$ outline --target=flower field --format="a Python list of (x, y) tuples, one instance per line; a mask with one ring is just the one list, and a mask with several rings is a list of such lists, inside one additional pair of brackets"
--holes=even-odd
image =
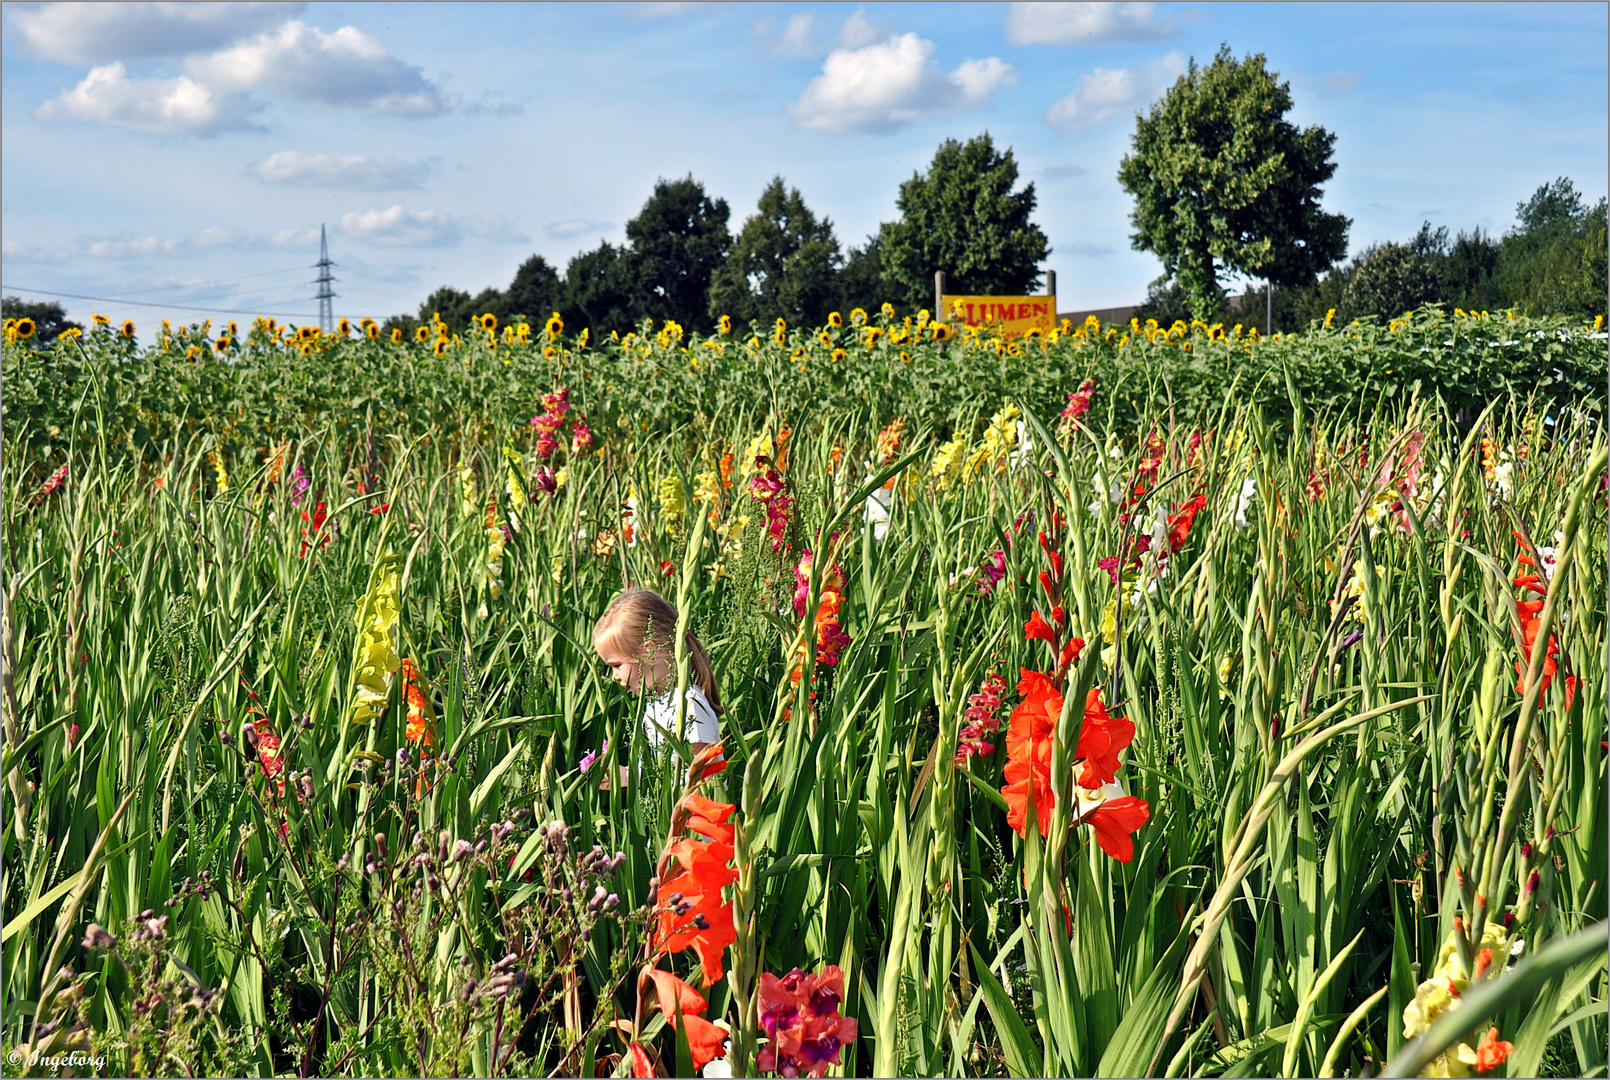
[[(13, 325), (6, 344), (3, 917), (5, 1075), (56, 1074), (40, 1060), (77, 1053), (105, 1059), (100, 1075), (1603, 1075), (1606, 1067), (1606, 475), (1603, 326), (1426, 308), (1386, 325), (1332, 325), (1270, 341), (1225, 326), (1084, 326), (1012, 343), (886, 312), (704, 336), (671, 324), (601, 343), (553, 322), (392, 342), (368, 328), (165, 327), (155, 346), (111, 325), (39, 350)], [(643, 737), (644, 700), (615, 687), (589, 644), (593, 624), (626, 585), (657, 588), (680, 610), (671, 666), (684, 697), (691, 630), (711, 654), (724, 708), (719, 749)]]

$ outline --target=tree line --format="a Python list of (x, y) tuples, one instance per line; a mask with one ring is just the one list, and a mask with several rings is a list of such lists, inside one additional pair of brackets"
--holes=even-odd
[(844, 249), (829, 218), (817, 215), (780, 175), (762, 191), (756, 209), (733, 235), (729, 205), (692, 177), (658, 182), (639, 213), (626, 224), (624, 244), (603, 243), (572, 258), (562, 274), (539, 253), (524, 260), (506, 289), (489, 288), (477, 294), (445, 285), (429, 295), (416, 314), (394, 316), (384, 324), (408, 332), (437, 315), (455, 331), (487, 311), (504, 322), (522, 317), (536, 324), (557, 310), (569, 326), (588, 326), (594, 334), (629, 331), (643, 319), (672, 320), (689, 329), (706, 329), (724, 314), (741, 326), (782, 317), (792, 324), (821, 325), (830, 311), (876, 307), (889, 300), (909, 310), (932, 306), (934, 270), (945, 269), (951, 290), (961, 293), (1025, 294), (1041, 284), (1040, 266), (1051, 251), (1046, 235), (1030, 218), (1037, 204), (1033, 182), (1018, 187), (1018, 166), (1010, 149), (998, 150), (987, 132), (968, 141), (946, 140), (927, 169), (901, 185), (897, 202), (901, 218), (883, 225), (860, 245)]

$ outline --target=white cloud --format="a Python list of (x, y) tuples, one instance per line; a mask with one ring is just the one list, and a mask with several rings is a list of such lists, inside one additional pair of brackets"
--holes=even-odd
[(614, 228), (613, 222), (572, 219), (554, 222), (546, 226), (544, 231), (549, 237), (557, 239), (569, 239), (593, 233), (608, 232)]
[(801, 58), (811, 57), (819, 54), (814, 32), (814, 14), (808, 12), (793, 14), (788, 20), (776, 45), (777, 51), (786, 56)]
[(1349, 93), (1364, 81), (1364, 75), (1343, 70), (1338, 70), (1317, 80), (1321, 97), (1334, 98), (1344, 96)]
[(882, 23), (877, 23), (866, 18), (864, 7), (859, 7), (842, 25), (835, 45), (840, 48), (860, 48), (887, 40), (896, 34), (894, 28)]
[(467, 234), (494, 240), (521, 241), (528, 239), (506, 218), (484, 215), (458, 217), (438, 210), (406, 210), (399, 203), (389, 208), (347, 212), (341, 217), (340, 228), (344, 234), (386, 247), (438, 247), (457, 246)]
[(308, 227), (279, 230), (269, 238), (269, 243), (274, 247), (297, 248), (308, 247), (318, 242), (320, 235), (320, 230)]
[(389, 158), (376, 159), (353, 155), (339, 157), (327, 154), (312, 154), (295, 151), (281, 151), (249, 166), (251, 173), (266, 183), (307, 188), (331, 188), (362, 191), (421, 189), (440, 159), (411, 161)]
[(256, 246), (260, 241), (242, 235), (227, 227), (211, 226), (190, 237), (181, 239), (126, 233), (104, 238), (83, 237), (78, 240), (83, 254), (91, 258), (104, 259), (121, 259), (160, 255), (183, 255), (216, 248)]
[(1075, 91), (1050, 107), (1045, 116), (1047, 124), (1062, 135), (1074, 134), (1091, 129), (1117, 116), (1136, 113), (1169, 86), (1185, 69), (1184, 54), (1176, 50), (1152, 62), (1135, 68), (1098, 69), (1081, 77)]
[(177, 55), (225, 46), (247, 34), (261, 31), (302, 10), (302, 3), (50, 3), (33, 6), (16, 5), (10, 12), (11, 21), (30, 51), (43, 58), (68, 63), (97, 65), (114, 60), (132, 61), (162, 56)]
[(394, 116), (435, 116), (452, 108), (456, 99), (425, 78), (420, 68), (393, 57), (379, 39), (348, 25), (328, 34), (294, 19), (270, 31), (216, 53), (186, 61), (186, 71), (200, 81), (234, 93), (262, 89), (292, 101)]
[(919, 120), (955, 113), (986, 104), (1000, 86), (1016, 82), (1012, 67), (996, 57), (966, 61), (948, 76), (930, 59), (935, 44), (911, 32), (877, 44), (835, 50), (825, 60), (822, 74), (811, 81), (799, 100), (788, 107), (799, 126), (828, 132), (857, 131), (888, 132)]
[(237, 95), (222, 94), (184, 74), (174, 79), (130, 79), (121, 61), (92, 69), (77, 86), (42, 104), (33, 114), (39, 121), (70, 121), (100, 123), (158, 135), (212, 135), (224, 131), (252, 126), (247, 119), (251, 107)]
[(1006, 28), (1008, 41), (1016, 45), (1039, 44), (1075, 44), (1102, 45), (1123, 42), (1146, 42), (1164, 39), (1173, 35), (1175, 26), (1154, 19), (1155, 5), (1150, 3), (1056, 2), (1020, 2), (1010, 5)]
[(49, 249), (32, 246), (7, 238), (0, 242), (0, 253), (6, 260), (14, 262), (45, 263), (58, 263), (65, 262), (71, 257), (71, 253), (64, 249)]
[(159, 135), (213, 135), (222, 131), (252, 127), (248, 117), (262, 108), (247, 96), (258, 89), (290, 101), (395, 116), (435, 116), (454, 107), (456, 99), (425, 78), (420, 69), (391, 56), (379, 39), (348, 26), (328, 34), (295, 20), (210, 55), (190, 57), (178, 78), (130, 78), (121, 60), (91, 70), (79, 85), (42, 104), (33, 114), (40, 120), (102, 123)]

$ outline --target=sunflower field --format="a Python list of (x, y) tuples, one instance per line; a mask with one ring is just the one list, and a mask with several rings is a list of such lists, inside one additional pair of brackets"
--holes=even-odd
[[(1591, 1076), (1606, 1072), (1607, 460), (1603, 325), (1437, 309), (1263, 340), (1239, 327), (1086, 324), (1011, 342), (885, 308), (812, 327), (717, 325), (708, 336), (668, 324), (600, 342), (552, 320), (396, 341), (375, 327), (164, 326), (154, 345), (108, 323), (35, 349), (30, 327), (7, 325), (4, 349), (3, 960), (4, 1075)], [(615, 686), (590, 644), (593, 623), (626, 586), (659, 590), (680, 612), (669, 655), (680, 702), (692, 676), (688, 633), (708, 649), (721, 692), (720, 744), (644, 738), (645, 700)]]

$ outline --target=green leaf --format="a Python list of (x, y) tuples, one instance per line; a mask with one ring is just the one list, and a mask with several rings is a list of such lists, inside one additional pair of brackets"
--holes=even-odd
[(974, 960), (976, 976), (987, 1008), (1001, 1038), (1002, 1048), (1010, 1075), (1014, 1077), (1036, 1077), (1042, 1074), (1042, 1054), (1005, 989), (985, 963), (975, 947), (968, 943)]

